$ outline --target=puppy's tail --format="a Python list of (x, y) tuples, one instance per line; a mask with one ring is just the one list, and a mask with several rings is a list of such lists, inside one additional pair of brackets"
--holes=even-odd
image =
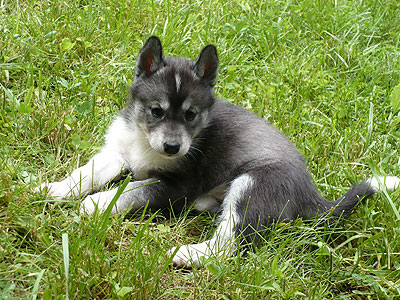
[(342, 216), (347, 217), (352, 211), (355, 206), (360, 202), (370, 197), (374, 194), (384, 190), (394, 190), (400, 187), (400, 178), (393, 176), (379, 176), (375, 178), (370, 178), (362, 182), (357, 185), (354, 185), (351, 189), (347, 191), (345, 195), (336, 201), (330, 202), (326, 201), (329, 203), (326, 207), (333, 217), (340, 217)]

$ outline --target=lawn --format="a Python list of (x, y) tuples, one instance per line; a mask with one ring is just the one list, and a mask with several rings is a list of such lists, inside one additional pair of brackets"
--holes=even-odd
[(202, 241), (212, 233), (212, 218), (206, 215), (165, 217), (157, 213), (125, 219), (123, 215), (111, 217), (104, 215), (87, 216), (79, 214), (79, 201), (75, 199), (52, 203), (42, 195), (34, 194), (34, 188), (44, 181), (59, 180), (88, 159), (102, 147), (104, 132), (116, 113), (123, 108), (134, 73), (135, 59), (146, 38), (155, 33), (162, 40), (165, 54), (195, 58), (204, 46), (211, 43), (217, 46), (221, 65), (216, 90), (216, 96), (251, 110), (283, 131), (305, 156), (316, 185), (328, 199), (338, 199), (354, 182), (376, 175), (400, 175), (400, 90), (400, 3), (396, 0), (364, 0), (200, 1), (91, 0), (65, 1), (2, 0), (0, 7), (0, 299), (256, 299), (395, 299), (400, 293), (400, 191), (379, 194), (359, 206), (349, 220), (330, 228), (323, 222), (305, 223), (301, 221), (273, 226), (259, 246), (245, 255), (208, 261), (204, 267), (187, 270), (171, 267), (167, 251), (173, 246)]

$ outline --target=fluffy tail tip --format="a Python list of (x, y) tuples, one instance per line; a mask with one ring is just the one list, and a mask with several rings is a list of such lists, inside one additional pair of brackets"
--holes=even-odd
[(400, 186), (400, 178), (399, 178), (395, 176), (379, 176), (371, 178), (370, 178), (366, 180), (366, 183), (377, 192), (383, 191), (385, 189), (390, 190), (394, 190), (399, 188)]

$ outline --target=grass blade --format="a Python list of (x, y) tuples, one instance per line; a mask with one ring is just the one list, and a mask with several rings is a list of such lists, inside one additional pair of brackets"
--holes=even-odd
[(39, 273), (34, 285), (32, 292), (32, 299), (35, 300), (36, 300), (39, 287), (40, 282), (43, 275), (45, 271), (45, 269), (42, 269)]
[(66, 299), (69, 299), (69, 293), (68, 295), (69, 289), (68, 290), (69, 276), (69, 252), (68, 237), (68, 233), (63, 233), (62, 236), (62, 241), (63, 257), (65, 274), (66, 280), (65, 284), (66, 294)]

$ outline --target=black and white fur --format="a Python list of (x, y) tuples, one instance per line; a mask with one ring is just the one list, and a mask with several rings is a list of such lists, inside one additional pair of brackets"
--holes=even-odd
[[(81, 204), (81, 211), (92, 214), (96, 208), (102, 211), (106, 209), (116, 193), (116, 189), (96, 193), (102, 186), (117, 176), (126, 168), (132, 171), (136, 181), (130, 182), (112, 209), (113, 214), (120, 213), (125, 210), (135, 211), (147, 205), (152, 209), (171, 208), (178, 211), (191, 206), (196, 210), (219, 213), (218, 225), (211, 239), (199, 244), (181, 246), (172, 260), (174, 264), (184, 266), (201, 265), (201, 257), (229, 255), (238, 249), (237, 241), (244, 244), (253, 243), (257, 233), (273, 222), (298, 218), (310, 219), (316, 216), (330, 213), (334, 217), (348, 215), (359, 201), (372, 195), (382, 188), (395, 189), (400, 182), (398, 177), (382, 177), (367, 180), (351, 188), (341, 199), (331, 202), (324, 199), (316, 189), (307, 170), (302, 156), (287, 138), (266, 121), (239, 107), (214, 98), (213, 91), (217, 76), (219, 63), (215, 46), (211, 45), (204, 48), (196, 61), (163, 56), (161, 42), (157, 37), (150, 37), (139, 54), (129, 104), (113, 121), (106, 136), (105, 146), (84, 166), (76, 170), (62, 182), (44, 183), (40, 189), (47, 186), (49, 195), (54, 198), (78, 197), (89, 194)], [(175, 247), (169, 252), (174, 253)]]

